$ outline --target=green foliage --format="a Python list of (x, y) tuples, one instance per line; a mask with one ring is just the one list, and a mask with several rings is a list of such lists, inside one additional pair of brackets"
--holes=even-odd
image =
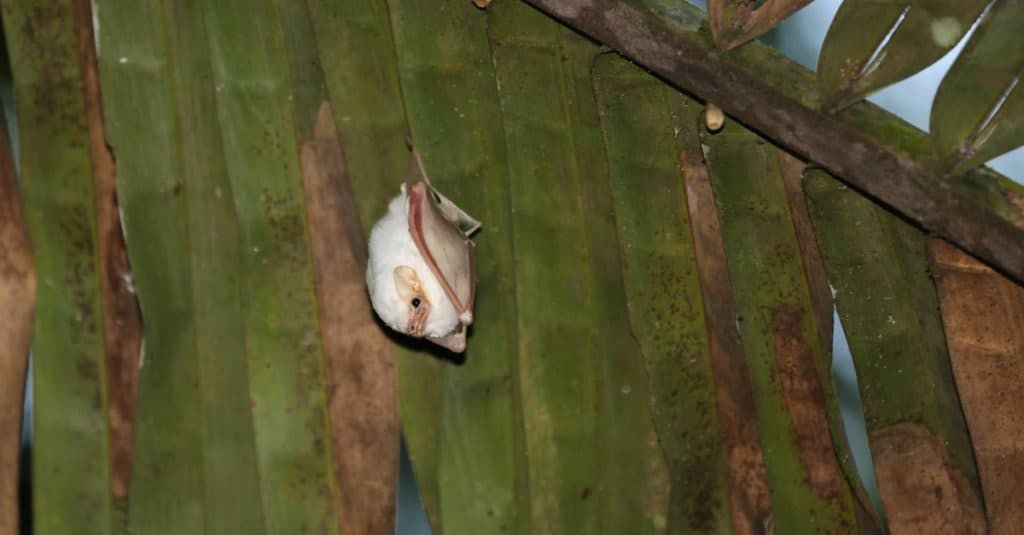
[(2, 2), (4, 24), (14, 76), (20, 143), (20, 173), (26, 222), (35, 250), (38, 290), (32, 353), (34, 357), (34, 436), (33, 463), (34, 483), (33, 510), (38, 533), (108, 533), (113, 530), (115, 513), (111, 493), (103, 325), (94, 189), (85, 98), (80, 89), (81, 70), (74, 13), (65, 1), (25, 2), (11, 0)]
[(819, 57), (818, 76), (826, 104), (830, 108), (844, 107), (864, 98), (872, 92), (905, 78), (927, 67), (952, 49), (981, 13), (987, 2), (980, 0), (930, 0), (913, 4), (902, 2), (875, 2), (868, 0), (851, 0), (843, 3), (831, 25)]
[[(100, 27), (133, 29), (99, 34), (108, 140), (118, 156), (119, 197), (135, 281), (147, 327), (138, 398), (129, 526), (161, 533), (183, 528), (195, 533), (242, 530), (258, 534), (263, 528), (247, 377), (240, 278), (241, 271), (239, 234), (222, 148), (213, 95), (202, 88), (212, 77), (202, 13), (198, 5), (178, 3), (172, 13), (160, 10), (156, 4), (112, 1), (98, 3)], [(145, 69), (139, 64), (147, 59), (159, 62), (160, 69)], [(180, 20), (183, 34), (171, 30), (174, 20)]]
[[(980, 503), (977, 472), (951, 369), (935, 291), (925, 253), (926, 234), (819, 170), (812, 170), (804, 180), (814, 227), (856, 368), (869, 438), (874, 451), (889, 449), (900, 424), (918, 424), (930, 433), (954, 463), (947, 469), (971, 486), (961, 491)], [(900, 499), (888, 493), (899, 483), (890, 481), (892, 471), (900, 468), (885, 466), (886, 460), (875, 458), (886, 513), (896, 518), (908, 516)]]
[(854, 530), (854, 501), (840, 471), (826, 418), (837, 418), (827, 357), (811, 298), (783, 180), (780, 151), (740, 125), (730, 125), (717, 135), (705, 138), (705, 154), (718, 203), (729, 270), (736, 293), (737, 325), (748, 353), (771, 492), (776, 529), (786, 533), (798, 530), (812, 517), (824, 533), (842, 533)]
[(956, 175), (1024, 144), (1024, 88), (1019, 87), (1024, 69), (1024, 51), (1019, 42), (1019, 28), (1024, 16), (1024, 3), (1014, 0), (1002, 0), (991, 3), (988, 14), (982, 20), (940, 86), (931, 113), (931, 130), (941, 166), (938, 171), (947, 175)]
[[(816, 276), (814, 243), (794, 183), (804, 165), (731, 118), (717, 135), (704, 132), (701, 103), (523, 2), (500, 0), (482, 11), (466, 0), (94, 1), (91, 22), (88, 2), (0, 0), (15, 79), (26, 220), (36, 247), (39, 287), (34, 346), (36, 371), (35, 516), (39, 533), (336, 533), (390, 525), (391, 502), (364, 513), (353, 506), (365, 493), (391, 499), (393, 465), (353, 475), (345, 467), (395, 446), (392, 376), (365, 381), (361, 374), (388, 372), (381, 352), (398, 352), (402, 426), (434, 533), (797, 533), (872, 533), (879, 528), (863, 507), (846, 451), (830, 377), (831, 299)], [(813, 170), (807, 186), (817, 236), (859, 367), (870, 431), (913, 422), (938, 437), (974, 499), (977, 479), (924, 257), (923, 233)], [(434, 186), (484, 223), (477, 235), (477, 309), (464, 357), (398, 337), (386, 348), (365, 306), (325, 315), (341, 299), (363, 299), (362, 237), (397, 192), (408, 160), (407, 134), (416, 142)], [(905, 44), (934, 29), (913, 10), (874, 65), (864, 43), (850, 41), (864, 23), (879, 35), (893, 6), (844, 5), (822, 57), (823, 96), (813, 89), (813, 77), (767, 52), (742, 47), (720, 60), (793, 95), (794, 106), (848, 103), (923, 66), (952, 43), (915, 48)], [(1017, 54), (1004, 54), (1009, 24), (986, 19), (941, 93), (940, 106), (966, 118), (936, 117), (939, 162), (967, 168), (1017, 142), (986, 142), (993, 127), (1017, 129)], [(130, 486), (119, 495), (116, 404), (126, 393), (107, 370), (118, 357), (110, 327), (111, 280), (136, 287), (144, 325)], [(694, 47), (731, 47), (766, 29), (803, 0), (766, 2), (754, 20), (740, 3), (711, 2), (723, 14), (716, 45), (695, 11), (667, 1), (613, 3)], [(868, 108), (858, 107), (837, 121), (916, 167), (934, 154), (926, 138)], [(983, 202), (1003, 221), (1019, 221), (1018, 190), (977, 171), (950, 187), (955, 198)], [(117, 195), (131, 272), (111, 272), (101, 187), (110, 157), (116, 157)], [(978, 2), (954, 6), (935, 0), (949, 29), (977, 18)], [(314, 178), (338, 195), (325, 230)], [(962, 90), (988, 68), (997, 73), (976, 96)], [(1003, 97), (1004, 108), (979, 123), (978, 110)], [(349, 291), (331, 294), (324, 273), (342, 278)], [(92, 23), (97, 31), (98, 81), (89, 40)], [(1017, 3), (996, 1), (992, 12), (1013, 12)], [(332, 353), (339, 339), (349, 342), (345, 360)], [(345, 514), (390, 517), (369, 524)], [(344, 261), (332, 265), (331, 247), (345, 250)], [(575, 18), (570, 1), (555, 15)], [(338, 406), (363, 411), (350, 419)]]
[(725, 482), (724, 450), (719, 435), (707, 333), (694, 249), (679, 164), (676, 133), (696, 148), (697, 105), (621, 58), (606, 53), (596, 62), (594, 86), (598, 98), (612, 179), (611, 183), (629, 301), (630, 324), (645, 357), (651, 382), (653, 414), (673, 485), (669, 532), (688, 529), (706, 533), (730, 533)]

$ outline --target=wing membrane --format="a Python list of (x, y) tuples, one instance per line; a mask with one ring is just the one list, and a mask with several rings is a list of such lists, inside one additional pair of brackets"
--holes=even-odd
[(480, 223), (466, 214), (453, 203), (434, 190), (426, 176), (417, 151), (413, 149), (413, 158), (405, 180), (408, 199), (409, 231), (419, 251), (460, 315), (460, 321), (467, 326), (472, 322), (473, 295), (475, 283), (474, 246), (467, 236), (479, 227)]

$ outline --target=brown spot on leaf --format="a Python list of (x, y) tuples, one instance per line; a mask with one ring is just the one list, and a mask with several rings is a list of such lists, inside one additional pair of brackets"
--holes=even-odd
[(335, 473), (340, 504), (339, 513), (348, 533), (393, 533), (399, 439), (398, 432), (396, 364), (392, 346), (375, 321), (364, 284), (366, 263), (364, 238), (357, 215), (353, 193), (347, 177), (343, 151), (333, 122), (330, 104), (324, 101), (318, 112), (313, 134), (301, 147), (301, 162), (307, 206), (307, 220), (313, 255), (321, 332), (327, 368), (326, 383)]
[(1011, 214), (1011, 218), (1020, 225), (1024, 225), (1024, 196), (1012, 190), (1005, 190), (1004, 195), (1013, 206), (1017, 208), (1017, 213)]
[(785, 404), (790, 415), (808, 482), (813, 492), (822, 499), (830, 500), (839, 497), (843, 481), (843, 477), (835, 456), (830, 430), (825, 413), (826, 402), (823, 388), (814, 361), (810, 346), (803, 333), (803, 311), (789, 306), (781, 306), (776, 310), (774, 324), (774, 352), (778, 363), (780, 384)]
[(0, 533), (16, 533), (18, 529), (18, 485), (19, 457), (25, 375), (36, 299), (36, 282), (33, 255), (22, 212), (16, 175), (9, 149), (5, 125), (0, 121), (0, 307), (4, 312), (4, 321), (0, 323), (0, 437), (5, 437), (0, 446)]
[(1024, 522), (1024, 477), (1024, 385), (1024, 359), (1024, 286), (1016, 284), (955, 247), (939, 239), (931, 239), (927, 245), (934, 271), (951, 362), (962, 407), (969, 428), (981, 481), (991, 533), (1008, 535), (1019, 532)]
[(797, 236), (803, 262), (805, 275), (807, 279), (821, 342), (823, 347), (830, 347), (832, 342), (833, 320), (833, 299), (821, 256), (816, 241), (803, 189), (804, 162), (782, 150), (777, 150), (779, 164), (792, 217), (795, 232)]
[(872, 432), (871, 440), (874, 465), (880, 493), (890, 530), (895, 535), (908, 534), (982, 534), (988, 531), (981, 503), (967, 478), (953, 463), (942, 441), (921, 424), (901, 423)]
[(737, 533), (757, 533), (771, 513), (767, 477), (760, 440), (753, 394), (743, 348), (734, 321), (742, 321), (736, 315), (733, 292), (728, 272), (717, 210), (700, 147), (685, 148), (680, 155), (680, 165), (686, 189), (686, 195), (709, 336), (709, 345), (717, 409), (728, 473), (728, 491), (732, 528)]
[(98, 368), (97, 363), (85, 356), (77, 360), (75, 367), (76, 372), (79, 376), (87, 380), (92, 381), (98, 380)]
[(142, 333), (141, 314), (132, 288), (124, 282), (130, 272), (130, 268), (121, 225), (115, 190), (116, 169), (113, 154), (106, 142), (90, 1), (76, 0), (73, 5), (79, 41), (79, 55), (85, 104), (94, 187), (96, 223), (100, 261), (107, 397), (110, 426), (111, 487), (115, 498), (127, 497), (131, 473), (133, 425)]

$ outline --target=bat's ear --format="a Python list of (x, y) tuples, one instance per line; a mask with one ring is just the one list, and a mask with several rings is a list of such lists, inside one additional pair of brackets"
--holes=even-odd
[(436, 338), (432, 337), (428, 337), (427, 340), (456, 353), (462, 353), (466, 347), (466, 336), (467, 332), (465, 326), (461, 325), (456, 331), (444, 337)]

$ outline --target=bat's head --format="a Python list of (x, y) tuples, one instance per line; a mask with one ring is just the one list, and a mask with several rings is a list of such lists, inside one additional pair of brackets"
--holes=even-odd
[(392, 329), (414, 337), (442, 337), (448, 335), (460, 325), (458, 314), (441, 287), (437, 284), (429, 270), (417, 269), (405, 264), (400, 264), (376, 276), (371, 288), (371, 302), (378, 316)]

